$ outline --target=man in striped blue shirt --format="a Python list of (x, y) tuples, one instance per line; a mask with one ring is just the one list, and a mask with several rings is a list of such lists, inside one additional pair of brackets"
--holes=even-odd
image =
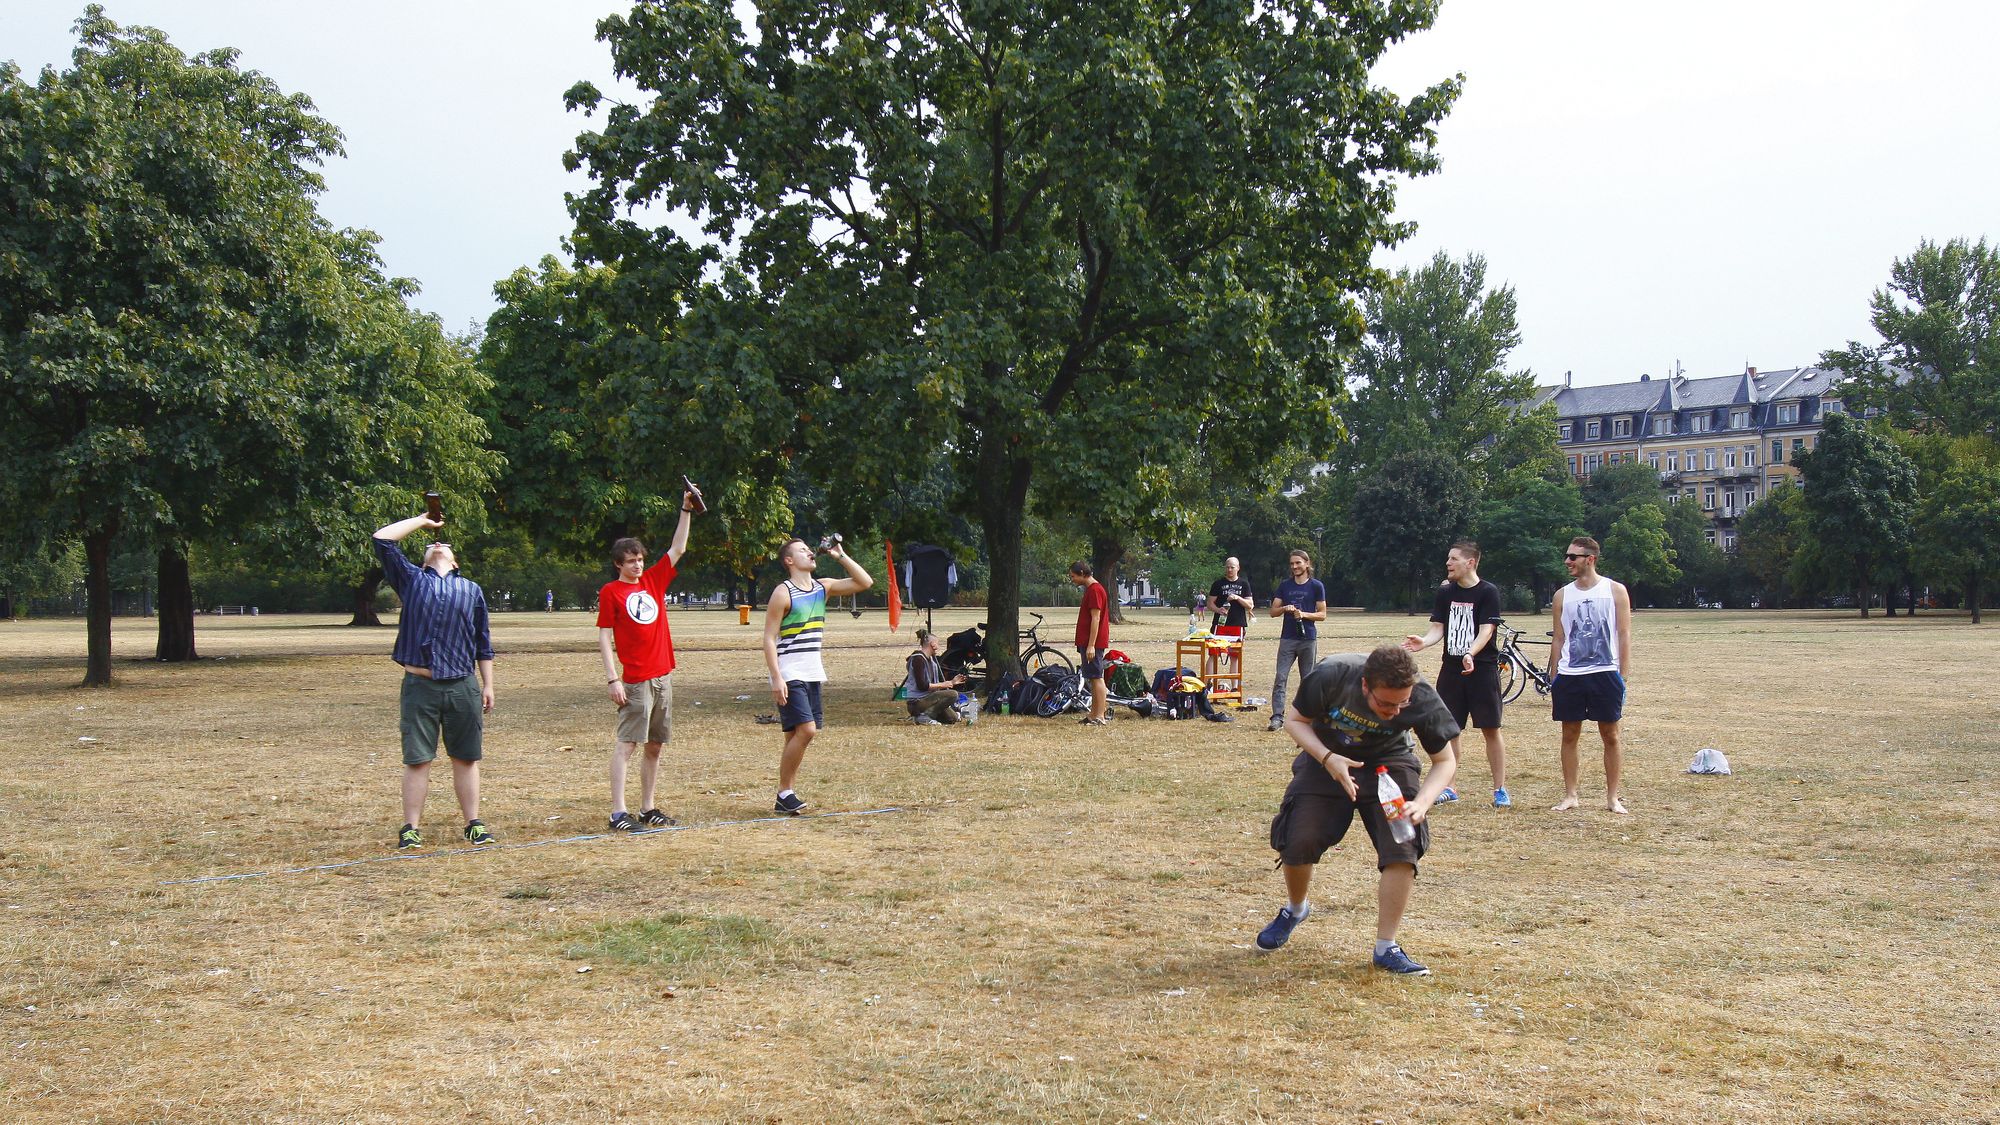
[(429, 774), (441, 738), (452, 765), (454, 789), (466, 822), (463, 837), (475, 846), (493, 843), (496, 839), (479, 818), (479, 762), (482, 756), (483, 717), (493, 709), (493, 657), (487, 605), (481, 587), (460, 575), (451, 545), (433, 542), (425, 551), (423, 567), (413, 565), (397, 544), (416, 530), (442, 528), (443, 522), (422, 514), (382, 527), (373, 534), (373, 545), (386, 579), (403, 602), (392, 657), (402, 668), (400, 724), (404, 770), (402, 792), (405, 820), (398, 837), (398, 850), (423, 846), (419, 825), (429, 786)]

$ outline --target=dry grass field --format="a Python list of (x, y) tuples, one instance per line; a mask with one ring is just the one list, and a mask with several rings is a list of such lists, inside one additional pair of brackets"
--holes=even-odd
[[(1256, 713), (1231, 726), (1124, 719), (1103, 730), (1017, 717), (944, 730), (908, 726), (887, 696), (910, 644), (876, 612), (830, 622), (829, 728), (809, 752), (799, 787), (817, 812), (892, 810), (871, 815), (770, 820), (778, 744), (754, 630), (719, 612), (679, 612), (676, 732), (663, 764), (663, 803), (689, 830), (577, 841), (602, 828), (611, 719), (587, 615), (516, 614), (497, 619), (498, 707), (488, 724), (484, 814), (505, 846), (464, 853), (442, 768), (426, 820), (431, 850), (395, 858), (397, 761), (391, 636), (320, 618), (203, 620), (198, 665), (153, 666), (149, 621), (117, 622), (118, 686), (83, 692), (81, 621), (0, 623), (0, 1119), (11, 1121), (1600, 1121), (2000, 1121), (1999, 695), (1992, 674), (2000, 633), (1951, 616), (1887, 620), (1829, 614), (1641, 613), (1628, 721), (1626, 818), (1601, 811), (1601, 775), (1586, 731), (1585, 810), (1557, 815), (1556, 732), (1532, 692), (1509, 713), (1516, 810), (1496, 812), (1477, 748), (1460, 770), (1462, 803), (1443, 808), (1402, 938), (1435, 977), (1397, 980), (1371, 970), (1373, 855), (1360, 831), (1321, 867), (1314, 917), (1279, 954), (1253, 957), (1249, 943), (1283, 899), (1265, 835), (1292, 756)], [(1357, 650), (1421, 626), (1416, 618), (1348, 614), (1330, 620), (1320, 651)], [(1115, 636), (1148, 669), (1167, 663), (1184, 617), (1150, 610)], [(1703, 745), (1729, 753), (1736, 776), (1701, 780), (1680, 772)], [(1252, 693), (1266, 694), (1274, 641), (1251, 639)]]

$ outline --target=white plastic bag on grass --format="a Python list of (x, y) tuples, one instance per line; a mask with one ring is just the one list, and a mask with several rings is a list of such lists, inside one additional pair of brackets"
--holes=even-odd
[(1732, 771), (1725, 754), (1713, 748), (1702, 748), (1694, 757), (1690, 766), (1686, 772), (1699, 775), (1730, 775)]

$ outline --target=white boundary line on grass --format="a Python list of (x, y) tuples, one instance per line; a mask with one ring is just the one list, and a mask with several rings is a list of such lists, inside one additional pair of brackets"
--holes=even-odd
[(224, 875), (218, 875), (159, 881), (159, 886), (217, 883), (273, 876), (323, 872), (368, 864), (413, 861), (470, 854), (482, 854), (612, 838), (621, 838), (778, 822), (793, 822), (840, 817), (869, 816), (909, 811), (906, 806), (890, 806), (876, 809), (828, 812), (799, 816), (789, 815), (685, 825), (676, 825), (625, 832), (601, 832), (520, 843), (482, 845), (441, 851), (409, 852), (367, 857), (335, 863)]

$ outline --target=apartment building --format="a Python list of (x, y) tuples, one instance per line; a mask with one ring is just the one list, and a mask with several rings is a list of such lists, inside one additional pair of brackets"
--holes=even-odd
[(1573, 477), (1584, 480), (1608, 465), (1642, 462), (1657, 473), (1663, 495), (1668, 503), (1698, 503), (1709, 520), (1708, 539), (1729, 552), (1736, 548), (1736, 520), (1758, 497), (1796, 473), (1795, 456), (1814, 447), (1824, 416), (1843, 410), (1837, 388), (1838, 372), (1829, 368), (1805, 367), (1763, 372), (1751, 366), (1739, 375), (1703, 378), (1642, 376), (1635, 382), (1582, 387), (1572, 386), (1567, 373), (1563, 385), (1541, 388), (1535, 403), (1555, 402), (1559, 444)]

